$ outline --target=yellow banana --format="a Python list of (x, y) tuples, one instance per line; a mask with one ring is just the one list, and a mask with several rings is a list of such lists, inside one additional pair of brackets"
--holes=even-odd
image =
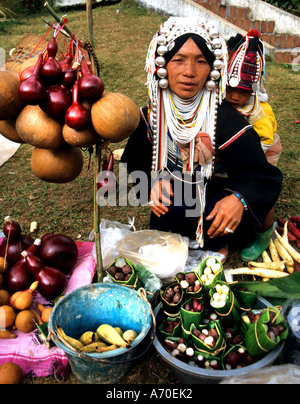
[(89, 353), (96, 352), (100, 353), (103, 352), (114, 350), (120, 348), (116, 345), (111, 345), (107, 346), (105, 343), (101, 342), (95, 342), (80, 349), (81, 352)]
[(82, 344), (86, 346), (87, 345), (91, 344), (100, 340), (100, 339), (97, 333), (90, 331), (86, 331), (84, 334), (83, 333), (79, 339), (79, 340)]
[(115, 330), (115, 328), (108, 324), (103, 324), (98, 327), (97, 332), (97, 333), (102, 340), (107, 343), (111, 345), (116, 345), (126, 348), (124, 347), (129, 348), (130, 346), (119, 334), (117, 330)]
[(114, 327), (117, 332), (118, 332), (121, 337), (122, 337), (123, 333), (122, 329), (119, 327)]
[(80, 350), (84, 345), (78, 340), (71, 337), (67, 336), (63, 330), (60, 326), (57, 326), (57, 331), (61, 339), (66, 342), (72, 347), (77, 350)]
[(123, 333), (122, 337), (127, 343), (131, 344), (137, 336), (138, 335), (135, 331), (130, 329), (131, 330), (127, 330)]

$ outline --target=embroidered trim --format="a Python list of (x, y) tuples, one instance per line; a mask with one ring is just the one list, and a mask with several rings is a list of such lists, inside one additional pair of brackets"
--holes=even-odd
[(243, 134), (247, 131), (247, 130), (252, 128), (252, 125), (248, 125), (243, 128), (243, 129), (238, 132), (227, 141), (221, 145), (218, 149), (221, 150), (225, 149), (228, 146)]

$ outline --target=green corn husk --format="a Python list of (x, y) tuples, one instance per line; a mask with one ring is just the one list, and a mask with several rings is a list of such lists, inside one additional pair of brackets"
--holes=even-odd
[[(184, 299), (184, 293), (182, 289), (178, 283), (176, 282), (175, 282), (165, 287), (160, 290), (160, 295), (164, 312), (167, 316), (174, 317), (178, 316), (180, 311), (181, 304), (183, 303)], [(169, 287), (173, 288), (175, 285), (179, 285), (181, 292), (181, 297), (178, 303), (174, 304), (173, 303), (169, 303), (165, 298), (165, 296), (166, 292)]]
[[(193, 297), (197, 298), (203, 296), (203, 287), (201, 283), (200, 284), (200, 288), (198, 291), (194, 292), (189, 291), (188, 288), (189, 287), (185, 288), (182, 287), (187, 297)], [(191, 274), (196, 275), (197, 280), (200, 282), (200, 281), (197, 274), (193, 271), (189, 271), (191, 272), (180, 272), (175, 275), (175, 280), (182, 286), (181, 284), (180, 275), (184, 275), (185, 276)]]
[[(176, 337), (180, 338), (181, 336), (181, 320), (180, 316), (176, 316), (178, 317), (168, 317), (164, 319), (158, 328), (160, 333), (164, 338), (168, 337)], [(173, 323), (178, 320), (178, 324), (173, 328), (172, 333), (167, 333), (169, 332), (165, 331), (165, 326), (167, 322), (168, 321), (169, 321)]]
[(238, 287), (235, 285), (231, 285), (231, 288), (238, 302), (239, 302), (240, 308), (243, 311), (251, 310), (255, 303), (258, 296), (254, 293), (246, 290), (242, 290)]
[(191, 325), (190, 330), (191, 335), (195, 349), (201, 353), (208, 353), (214, 356), (218, 356), (225, 349), (226, 345), (226, 344), (219, 321), (215, 321), (215, 327), (219, 335), (219, 337), (214, 347), (211, 347), (207, 345), (192, 333), (195, 328), (198, 328), (201, 332), (204, 329), (208, 329), (208, 326), (204, 325), (198, 326), (198, 327), (194, 324)]
[[(222, 264), (217, 258), (213, 257), (208, 257), (202, 261), (199, 265), (197, 269), (197, 270), (194, 271), (198, 277), (205, 291), (209, 292), (211, 288), (213, 288), (216, 283), (217, 282), (222, 281), (226, 282), (223, 266)], [(206, 267), (206, 263), (209, 258), (215, 258), (216, 262), (220, 264), (221, 265), (221, 269), (214, 275), (213, 279), (210, 284), (207, 284), (202, 281), (201, 277), (203, 274)]]
[[(117, 257), (114, 261), (106, 270), (108, 276), (115, 282), (122, 285), (130, 287), (137, 290), (138, 289), (143, 286), (137, 275), (136, 270), (132, 262), (129, 260), (125, 258), (121, 257)], [(119, 281), (117, 280), (111, 275), (107, 271), (111, 266), (115, 265), (115, 264), (118, 259), (124, 259), (127, 264), (131, 267), (132, 271), (132, 273), (130, 277), (127, 281)]]
[[(264, 355), (274, 348), (286, 339), (288, 334), (288, 327), (283, 317), (280, 313), (280, 309), (273, 307), (267, 307), (262, 310), (262, 313), (258, 321), (252, 324), (247, 331), (245, 337), (245, 342), (246, 348), (251, 356), (255, 356)], [(267, 330), (266, 326), (268, 323), (274, 326), (280, 325), (285, 329), (280, 335), (276, 337), (275, 341), (271, 340), (267, 334)], [(271, 318), (275, 315), (275, 319), (271, 321)]]
[(239, 311), (240, 307), (238, 302), (235, 296), (230, 287), (227, 283), (222, 281), (219, 281), (215, 283), (214, 287), (210, 289), (209, 294), (210, 298), (210, 304), (213, 300), (212, 296), (216, 292), (215, 288), (217, 284), (222, 285), (226, 285), (229, 289), (229, 293), (228, 298), (223, 307), (215, 308), (211, 306), (218, 316), (222, 317), (222, 323), (227, 327), (238, 328), (241, 320)]
[(191, 341), (190, 332), (190, 328), (193, 323), (197, 325), (199, 325), (201, 322), (203, 315), (204, 309), (204, 305), (202, 304), (202, 311), (200, 312), (192, 312), (185, 309), (184, 306), (188, 303), (192, 304), (192, 300), (196, 300), (200, 303), (202, 303), (202, 297), (201, 299), (191, 298), (181, 305), (180, 312), (181, 321), (182, 333), (182, 337), (188, 341), (189, 342)]

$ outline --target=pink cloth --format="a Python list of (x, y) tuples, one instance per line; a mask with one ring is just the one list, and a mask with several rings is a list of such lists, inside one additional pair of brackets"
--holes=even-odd
[[(12, 339), (6, 340), (0, 339), (0, 365), (9, 361), (18, 364), (22, 369), (24, 376), (35, 377), (39, 377), (54, 376), (60, 379), (64, 377), (68, 370), (68, 360), (63, 350), (55, 346), (49, 349), (41, 340), (39, 332), (35, 329), (32, 333), (25, 334), (18, 331), (12, 331), (17, 335), (17, 339)], [(66, 294), (78, 288), (92, 283), (96, 270), (96, 264), (92, 254), (94, 243), (90, 242), (84, 242), (76, 241), (78, 249), (78, 259), (69, 279), (67, 288), (64, 294)], [(46, 306), (50, 305), (39, 293), (35, 292), (34, 301), (38, 301)]]

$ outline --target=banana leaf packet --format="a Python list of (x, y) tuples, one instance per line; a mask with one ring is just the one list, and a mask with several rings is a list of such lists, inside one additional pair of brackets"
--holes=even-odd
[[(202, 299), (190, 298), (185, 302), (181, 305), (180, 312), (179, 314), (181, 318), (182, 337), (188, 340), (189, 341), (191, 340), (190, 335), (191, 337), (190, 329), (192, 324), (201, 324), (202, 319), (204, 311), (204, 306), (202, 303)], [(200, 303), (202, 307), (201, 311), (191, 311), (187, 309), (188, 306), (193, 309), (193, 301), (196, 301), (199, 306)]]
[(194, 334), (196, 329), (200, 331), (201, 334), (203, 330), (205, 330), (209, 329), (207, 325), (202, 325), (198, 326), (198, 327), (194, 324), (191, 325), (190, 330), (191, 335), (195, 349), (201, 353), (208, 353), (214, 356), (218, 356), (225, 349), (226, 345), (221, 326), (220, 327), (219, 321), (215, 321), (214, 323), (214, 327), (213, 328), (211, 323), (210, 327), (215, 329), (218, 336), (218, 337), (213, 346), (209, 345), (203, 341), (197, 336)]
[(146, 295), (149, 302), (154, 306), (155, 306), (156, 298), (162, 286), (162, 281), (152, 272), (143, 265), (140, 263), (138, 261), (135, 267), (137, 274), (137, 275), (143, 286), (146, 292)]
[[(214, 287), (210, 289), (209, 293), (210, 299), (210, 304), (213, 309), (218, 316), (222, 319), (222, 324), (227, 327), (238, 328), (241, 321), (239, 309), (240, 309), (239, 303), (236, 298), (230, 287), (226, 282), (222, 281), (216, 282)], [(219, 295), (219, 296), (223, 295), (227, 296), (226, 300), (220, 299), (219, 301), (215, 300), (215, 294)], [(227, 293), (224, 293), (226, 289)]]
[[(286, 339), (288, 334), (288, 326), (283, 317), (280, 313), (280, 309), (273, 307), (267, 307), (262, 310), (262, 313), (258, 320), (252, 324), (247, 331), (245, 337), (245, 345), (248, 351), (251, 356), (260, 356), (264, 355), (274, 348)], [(277, 331), (280, 330), (279, 334)], [(276, 328), (278, 330), (275, 332)]]
[[(216, 283), (220, 281), (226, 281), (223, 266), (221, 262), (217, 258), (213, 257), (208, 257), (202, 261), (195, 272), (203, 286), (205, 291), (208, 292), (213, 288)], [(216, 264), (220, 268), (218, 269), (215, 268)]]
[[(240, 344), (232, 346), (221, 355), (221, 362), (223, 370), (230, 370), (247, 366), (255, 362), (257, 360), (256, 359), (250, 356), (249, 353), (244, 345)], [(239, 355), (234, 357), (236, 358), (231, 360), (227, 360), (225, 359), (229, 359), (228, 356), (231, 352), (235, 352)], [(228, 362), (230, 365), (230, 367), (227, 366)], [(238, 352), (241, 350), (242, 354)]]
[(203, 287), (197, 274), (193, 271), (188, 271), (190, 272), (180, 272), (176, 274), (175, 275), (175, 279), (180, 285), (184, 291), (187, 297), (196, 297), (194, 298), (202, 297), (204, 292)]
[(246, 311), (251, 310), (253, 306), (254, 306), (257, 299), (257, 297), (256, 293), (247, 290), (235, 285), (230, 285), (231, 288), (238, 302), (239, 302), (240, 308), (242, 311)]
[[(176, 316), (178, 317), (168, 317), (163, 320), (159, 326), (158, 329), (160, 333), (164, 338), (175, 337), (180, 338), (181, 336), (181, 320), (180, 316)], [(174, 327), (174, 323), (176, 324)]]
[[(160, 289), (160, 295), (162, 302), (163, 310), (166, 315), (171, 317), (175, 317), (179, 315), (181, 305), (185, 299), (184, 292), (180, 285), (176, 282), (166, 286), (165, 287)], [(174, 297), (177, 293), (176, 291), (174, 294), (174, 290), (175, 286), (177, 291), (178, 288), (178, 293), (181, 294), (176, 296), (176, 301), (175, 302), (173, 301)], [(172, 293), (173, 290), (173, 295)]]
[(252, 310), (241, 313), (241, 331), (245, 334), (252, 325), (253, 323), (257, 321), (260, 316), (262, 312), (262, 309), (252, 309)]
[[(143, 286), (137, 275), (136, 270), (132, 262), (129, 260), (125, 258), (121, 257), (117, 257), (113, 262), (106, 270), (106, 271), (108, 275), (113, 281), (122, 285), (130, 287), (134, 289), (138, 289)], [(131, 271), (130, 277), (125, 281), (125, 280), (116, 279), (117, 273), (122, 270), (125, 266), (127, 266), (126, 268), (130, 267)], [(115, 268), (117, 268), (117, 272), (115, 272)]]

